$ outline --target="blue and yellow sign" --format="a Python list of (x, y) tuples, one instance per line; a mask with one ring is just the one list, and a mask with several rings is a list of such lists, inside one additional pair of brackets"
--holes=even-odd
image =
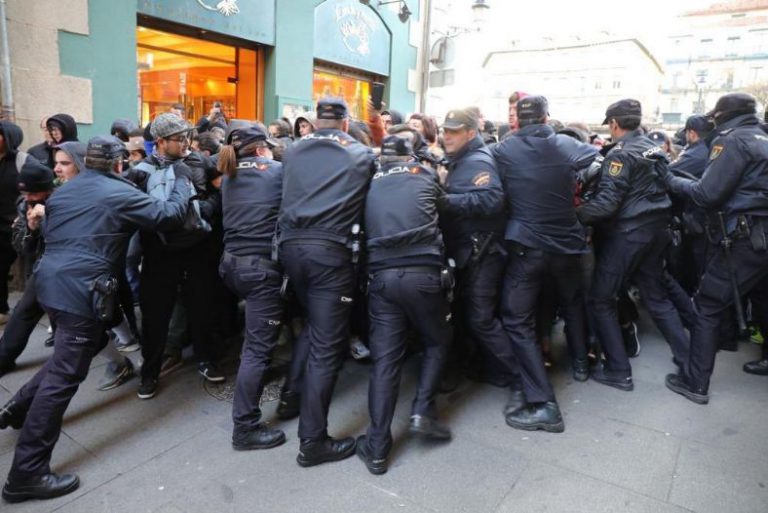
[(275, 0), (138, 0), (138, 12), (147, 15), (259, 43), (270, 45), (275, 45)]
[(376, 11), (369, 6), (363, 5), (357, 0), (327, 0), (315, 8), (314, 29), (314, 58), (382, 75), (388, 77), (390, 69), (391, 33)]

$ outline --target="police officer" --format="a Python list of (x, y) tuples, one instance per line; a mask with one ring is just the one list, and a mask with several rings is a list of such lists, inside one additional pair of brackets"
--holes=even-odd
[[(665, 382), (668, 388), (699, 404), (706, 404), (709, 399), (708, 391), (718, 343), (718, 326), (724, 313), (735, 301), (731, 280), (733, 272), (741, 294), (747, 294), (754, 288), (768, 288), (768, 263), (765, 232), (768, 228), (768, 135), (764, 132), (756, 115), (756, 100), (750, 95), (743, 93), (730, 93), (721, 97), (708, 115), (712, 116), (715, 124), (707, 166), (700, 180), (692, 180), (668, 174), (667, 182), (672, 192), (689, 199), (698, 206), (711, 211), (720, 212), (727, 237), (720, 244), (730, 244), (730, 260), (723, 251), (714, 253), (707, 263), (695, 300), (698, 317), (691, 334), (690, 357), (683, 362), (681, 373), (668, 375)], [(760, 302), (756, 313), (759, 318), (766, 319), (766, 305)]]
[(609, 106), (603, 124), (608, 124), (613, 142), (603, 148), (604, 158), (597, 193), (586, 203), (577, 208), (577, 215), (582, 223), (596, 225), (594, 234), (596, 261), (589, 301), (594, 317), (596, 331), (606, 357), (606, 363), (593, 371), (592, 378), (596, 381), (624, 391), (633, 391), (631, 369), (617, 316), (616, 298), (623, 285), (631, 278), (639, 288), (644, 302), (652, 318), (670, 345), (677, 365), (681, 365), (685, 358), (688, 342), (680, 316), (671, 301), (664, 283), (663, 253), (671, 239), (668, 228), (671, 204), (662, 180), (667, 168), (666, 157), (661, 149), (643, 135), (640, 125), (642, 115), (640, 101), (625, 98)]
[[(506, 259), (502, 244), (504, 224), (504, 193), (493, 156), (478, 134), (478, 119), (467, 110), (452, 110), (447, 113), (443, 127), (445, 148), (448, 159), (444, 207), (441, 213), (441, 223), (449, 256), (455, 259), (457, 270), (457, 292), (459, 320), (467, 335), (497, 359), (513, 379), (512, 408), (522, 403), (522, 394), (519, 389), (519, 371), (512, 345), (497, 315), (498, 293)], [(446, 373), (458, 371), (450, 368)]]
[(502, 296), (501, 316), (503, 325), (514, 346), (520, 365), (523, 389), (528, 406), (506, 414), (507, 425), (520, 429), (563, 432), (564, 425), (546, 370), (536, 335), (536, 308), (544, 280), (550, 278), (559, 296), (559, 303), (566, 325), (566, 332), (573, 359), (574, 377), (581, 382), (588, 378), (587, 351), (587, 331), (583, 300), (581, 258), (587, 251), (585, 229), (577, 219), (574, 204), (577, 171), (589, 166), (598, 154), (597, 148), (564, 135), (556, 134), (548, 123), (548, 102), (544, 96), (528, 96), (517, 103), (519, 130), (495, 147), (493, 153), (498, 164), (506, 195), (508, 219), (505, 235), (510, 259), (507, 265)]
[(444, 264), (444, 248), (438, 222), (438, 202), (442, 194), (436, 172), (416, 162), (412, 145), (413, 134), (408, 131), (385, 137), (382, 144), (381, 168), (373, 177), (366, 201), (365, 222), (370, 280), (369, 286), (370, 348), (373, 364), (369, 387), (369, 410), (371, 422), (366, 434), (357, 439), (357, 452), (372, 474), (383, 474), (387, 469), (387, 457), (392, 447), (391, 425), (396, 405), (402, 367), (407, 353), (407, 334), (409, 325), (416, 330), (425, 347), (417, 393), (411, 408), (410, 431), (437, 440), (450, 440), (450, 431), (436, 420), (435, 402), (450, 336), (450, 305), (447, 299), (447, 280), (441, 280), (441, 269)]
[(348, 457), (354, 454), (355, 439), (350, 437), (338, 440), (329, 437), (327, 431), (327, 416), (336, 377), (344, 356), (355, 285), (355, 271), (353, 262), (358, 254), (352, 248), (360, 243), (353, 238), (353, 226), (361, 222), (366, 191), (376, 165), (373, 152), (346, 133), (349, 124), (347, 104), (341, 98), (322, 98), (317, 105), (317, 130), (305, 136), (287, 149), (284, 156), (283, 197), (278, 220), (281, 258), (298, 300), (306, 312), (307, 322), (297, 342), (297, 352), (307, 351), (308, 356), (300, 396), (300, 419), (299, 426), (300, 450), (297, 460), (301, 466), (311, 466)]
[(223, 173), (222, 190), (224, 249), (220, 270), (227, 286), (245, 301), (245, 337), (235, 387), (233, 406), (234, 431), (232, 445), (237, 450), (265, 449), (282, 444), (286, 440), (283, 431), (270, 428), (261, 421), (260, 399), (263, 388), (263, 378), (278, 338), (283, 312), (283, 302), (281, 298), (282, 269), (278, 263), (271, 260), (271, 250), (282, 193), (282, 165), (269, 158), (268, 135), (261, 126), (254, 125), (233, 130), (229, 136), (231, 144), (223, 147), (218, 156), (218, 169)]
[[(697, 207), (689, 201), (682, 200), (682, 205), (678, 205), (676, 209), (679, 213), (682, 224), (682, 239), (680, 255), (677, 261), (672, 261), (670, 266), (674, 275), (687, 292), (691, 295), (697, 289), (699, 280), (703, 272), (710, 246), (705, 231), (707, 223), (706, 215), (703, 209)], [(710, 119), (703, 115), (692, 115), (685, 121), (684, 132), (687, 144), (676, 160), (669, 165), (669, 171), (676, 175), (687, 177), (701, 178), (707, 163), (709, 152), (705, 140), (714, 127)], [(681, 203), (677, 198), (673, 198), (673, 203)]]
[(47, 249), (35, 269), (36, 287), (39, 300), (57, 326), (53, 355), (30, 381), (24, 385), (0, 412), (0, 427), (21, 427), (12, 467), (2, 493), (4, 499), (10, 502), (57, 497), (74, 491), (79, 485), (78, 476), (53, 474), (49, 466), (52, 450), (59, 436), (63, 415), (71, 399), (86, 376), (92, 359), (106, 343), (105, 331), (117, 313), (116, 278), (122, 271), (129, 237), (135, 229), (166, 230), (181, 227), (187, 208), (189, 182), (187, 177), (180, 176), (167, 202), (158, 201), (143, 193), (112, 172), (121, 172), (125, 149), (123, 143), (113, 136), (98, 136), (89, 141), (84, 171), (64, 185), (47, 201), (44, 234)]

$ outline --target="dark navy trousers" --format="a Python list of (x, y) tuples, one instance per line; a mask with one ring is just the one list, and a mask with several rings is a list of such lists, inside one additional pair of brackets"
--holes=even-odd
[(106, 333), (104, 325), (96, 320), (52, 309), (47, 309), (48, 315), (57, 326), (53, 354), (33, 378), (16, 393), (13, 400), (28, 412), (17, 442), (14, 458), (9, 477), (13, 479), (24, 479), (49, 473), (51, 454), (60, 434), (64, 414), (72, 398), (87, 375), (92, 359), (106, 343)]
[(297, 299), (306, 312), (306, 324), (296, 343), (294, 356), (306, 354), (306, 364), (300, 392), (301, 396), (299, 434), (300, 440), (321, 440), (327, 437), (327, 416), (338, 373), (348, 345), (350, 313), (354, 299), (354, 268), (351, 261), (351, 251), (343, 245), (328, 241), (292, 240), (281, 244), (281, 258)]
[[(687, 377), (694, 386), (708, 387), (714, 364), (720, 338), (719, 327), (724, 316), (728, 315), (728, 309), (733, 306), (734, 300), (728, 267), (723, 251), (713, 251), (701, 280), (698, 293), (695, 297), (695, 308), (698, 315), (691, 334), (690, 357), (684, 360), (687, 364), (685, 371)], [(734, 240), (731, 250), (732, 261), (741, 296), (748, 295), (753, 289), (766, 290), (768, 286), (768, 251), (755, 251), (749, 238)], [(752, 304), (754, 317), (763, 322), (768, 318), (768, 302), (764, 301), (762, 295), (758, 294)]]
[(540, 293), (544, 284), (553, 284), (557, 294), (557, 302), (566, 325), (566, 333), (572, 358), (586, 361), (587, 353), (587, 324), (584, 307), (581, 255), (556, 254), (511, 243), (509, 261), (504, 279), (501, 308), (502, 324), (513, 344), (520, 367), (523, 390), (529, 404), (556, 400), (548, 378), (536, 332), (536, 319)]
[(376, 272), (369, 283), (369, 316), (370, 320), (369, 341), (373, 365), (369, 386), (369, 410), (371, 424), (367, 432), (367, 442), (375, 458), (385, 458), (392, 446), (391, 425), (397, 401), (402, 368), (407, 354), (407, 335), (410, 326), (416, 331), (424, 346), (424, 350), (418, 387), (411, 409), (411, 413), (435, 418), (435, 402), (451, 338), (450, 315), (450, 306), (440, 280), (440, 268), (419, 266), (386, 269)]
[(245, 302), (245, 334), (235, 386), (233, 406), (233, 419), (236, 430), (250, 431), (257, 428), (261, 420), (260, 400), (264, 386), (263, 377), (269, 367), (272, 353), (277, 343), (281, 327), (284, 307), (280, 292), (283, 274), (278, 264), (271, 261), (268, 256), (236, 256), (225, 252), (220, 263), (220, 273), (226, 285)]
[(619, 292), (630, 280), (639, 288), (642, 300), (657, 327), (669, 344), (676, 362), (683, 362), (687, 360), (689, 341), (684, 329), (680, 313), (671, 300), (669, 287), (665, 280), (671, 279), (664, 269), (664, 252), (671, 239), (665, 221), (649, 224), (627, 232), (613, 231), (601, 233), (595, 242), (596, 263), (589, 299), (597, 333), (607, 360), (607, 370), (617, 376), (631, 376), (631, 367), (625, 350), (617, 313), (616, 301)]
[(513, 388), (519, 387), (520, 373), (519, 365), (512, 344), (500, 321), (498, 310), (500, 289), (503, 278), (506, 259), (504, 254), (498, 252), (485, 255), (479, 263), (463, 268), (457, 278), (457, 306), (460, 312), (460, 322), (467, 336), (471, 337), (477, 345), (482, 345), (487, 352), (495, 357), (511, 378)]
[(30, 337), (38, 323), (45, 313), (44, 309), (37, 301), (35, 285), (35, 277), (33, 273), (28, 279), (22, 295), (15, 307), (0, 339), (0, 367), (11, 366), (21, 354), (26, 347)]

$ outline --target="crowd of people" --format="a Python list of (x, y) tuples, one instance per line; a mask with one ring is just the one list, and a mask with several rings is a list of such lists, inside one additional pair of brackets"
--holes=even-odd
[[(190, 344), (201, 376), (212, 383), (226, 380), (218, 366), (227, 344), (244, 332), (234, 393), (232, 446), (236, 450), (268, 449), (286, 442), (285, 432), (263, 422), (260, 401), (272, 355), (281, 336), (292, 342), (292, 354), (276, 414), (281, 419), (299, 418), (299, 465), (307, 467), (358, 455), (372, 474), (386, 473), (393, 442), (391, 429), (404, 361), (412, 354), (421, 358), (417, 391), (411, 407), (409, 432), (433, 440), (451, 440), (451, 429), (439, 420), (437, 394), (455, 389), (461, 376), (510, 388), (503, 415), (511, 428), (559, 433), (566, 427), (546, 368), (551, 365), (550, 336), (555, 319), (563, 319), (573, 380), (597, 382), (628, 393), (634, 389), (630, 359), (639, 355), (637, 297), (670, 347), (673, 363), (666, 387), (696, 403), (707, 404), (716, 351), (731, 348), (751, 325), (768, 334), (766, 237), (768, 210), (768, 138), (753, 96), (737, 92), (722, 96), (709, 114), (691, 116), (676, 137), (644, 128), (641, 103), (628, 98), (607, 106), (604, 123), (609, 136), (603, 139), (584, 124), (550, 120), (547, 98), (515, 91), (509, 98), (509, 120), (497, 130), (476, 107), (450, 110), (441, 125), (430, 115), (368, 108), (368, 120), (351, 120), (343, 98), (320, 98), (314, 112), (269, 123), (224, 118), (219, 104), (195, 124), (187, 122), (183, 104), (159, 114), (144, 129), (125, 119), (114, 121), (110, 133), (79, 143), (74, 118), (58, 113), (40, 123), (46, 141), (23, 152), (20, 128), (0, 120), (0, 276), (6, 276), (18, 255), (27, 274), (26, 288), (11, 314), (6, 280), (0, 280), (0, 311), (5, 328), (0, 344), (0, 376), (12, 372), (37, 323), (47, 313), (52, 328), (50, 360), (0, 410), (0, 428), (21, 429), (3, 497), (10, 502), (58, 497), (78, 488), (78, 476), (51, 472), (50, 461), (65, 411), (98, 352), (109, 360), (98, 389), (115, 389), (139, 372), (138, 398), (148, 401), (160, 391), (159, 381), (181, 365), (183, 346)], [(349, 353), (371, 361), (368, 399), (370, 426), (360, 438), (329, 436), (328, 413), (338, 373)], [(759, 361), (746, 363), (744, 371), (768, 376), (768, 350)], [(141, 349), (139, 370), (126, 354)], [(244, 305), (244, 328), (239, 320), (238, 305)]]

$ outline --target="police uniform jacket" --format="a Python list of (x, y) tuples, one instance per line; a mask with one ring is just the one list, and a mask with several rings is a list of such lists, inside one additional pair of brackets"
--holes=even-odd
[(297, 141), (287, 149), (283, 157), (283, 180), (282, 203), (278, 219), (280, 240), (285, 241), (293, 239), (317, 239), (348, 244), (353, 224), (360, 223), (367, 189), (372, 175), (376, 168), (375, 157), (371, 149), (356, 140), (343, 131), (335, 129), (321, 129)]
[[(709, 153), (705, 140), (700, 140), (695, 143), (686, 147), (675, 161), (669, 165), (669, 170), (673, 176), (693, 177), (700, 178), (703, 174), (707, 164)], [(702, 235), (708, 222), (706, 211), (696, 206), (690, 199), (682, 199), (678, 196), (672, 196), (673, 204), (676, 210), (676, 214), (681, 214), (686, 233), (690, 235)]]
[(77, 176), (60, 187), (47, 201), (43, 232), (47, 248), (35, 267), (37, 300), (44, 306), (90, 318), (97, 318), (90, 289), (95, 280), (108, 276), (116, 277), (124, 272), (124, 260), (129, 238), (137, 228), (148, 230), (167, 230), (180, 227), (184, 222), (189, 194), (189, 182), (185, 179), (178, 179), (168, 201), (161, 201), (142, 192), (129, 182), (115, 175), (86, 168)]
[(667, 171), (667, 158), (662, 149), (645, 136), (641, 129), (636, 129), (603, 149), (605, 157), (601, 170), (597, 193), (590, 201), (577, 208), (577, 215), (582, 223), (589, 224), (604, 222), (601, 226), (607, 229), (617, 229), (621, 231), (630, 231), (650, 223), (668, 219), (671, 206), (671, 201), (668, 195), (663, 181)]
[(414, 265), (443, 265), (443, 240), (438, 224), (437, 200), (442, 193), (436, 172), (415, 162), (394, 162), (383, 165), (373, 176), (366, 200), (365, 221), (369, 270), (373, 272), (384, 268)]
[(686, 147), (681, 153), (677, 159), (669, 165), (669, 170), (673, 172), (677, 171), (700, 178), (703, 173), (707, 163), (709, 152), (705, 141), (700, 140), (695, 143)]
[(590, 165), (599, 152), (596, 147), (579, 142), (568, 136), (555, 134), (553, 128), (543, 123), (524, 127), (495, 147), (493, 151), (504, 186), (508, 217), (504, 239), (553, 253), (574, 254), (586, 252), (585, 229), (577, 219), (574, 204), (577, 171)]
[(445, 237), (449, 255), (455, 259), (458, 267), (463, 267), (471, 256), (472, 248), (471, 236), (476, 233), (494, 233), (501, 240), (506, 220), (504, 214), (504, 192), (494, 159), (489, 148), (485, 146), (482, 140), (478, 135), (460, 151), (449, 159), (447, 176), (445, 184), (447, 192), (441, 212), (441, 225)]
[(251, 157), (238, 160), (236, 177), (223, 176), (222, 187), (224, 242), (226, 251), (238, 256), (259, 255), (270, 255), (272, 241), (275, 231), (282, 193), (283, 169), (281, 163), (262, 157)]
[(714, 132), (709, 155), (709, 161), (700, 180), (695, 181), (673, 176), (668, 176), (668, 183), (672, 192), (688, 197), (697, 205), (705, 209), (722, 211), (729, 231), (735, 229), (739, 215), (768, 216), (768, 136), (763, 130), (757, 117), (751, 114), (746, 114), (735, 118), (717, 127)]

